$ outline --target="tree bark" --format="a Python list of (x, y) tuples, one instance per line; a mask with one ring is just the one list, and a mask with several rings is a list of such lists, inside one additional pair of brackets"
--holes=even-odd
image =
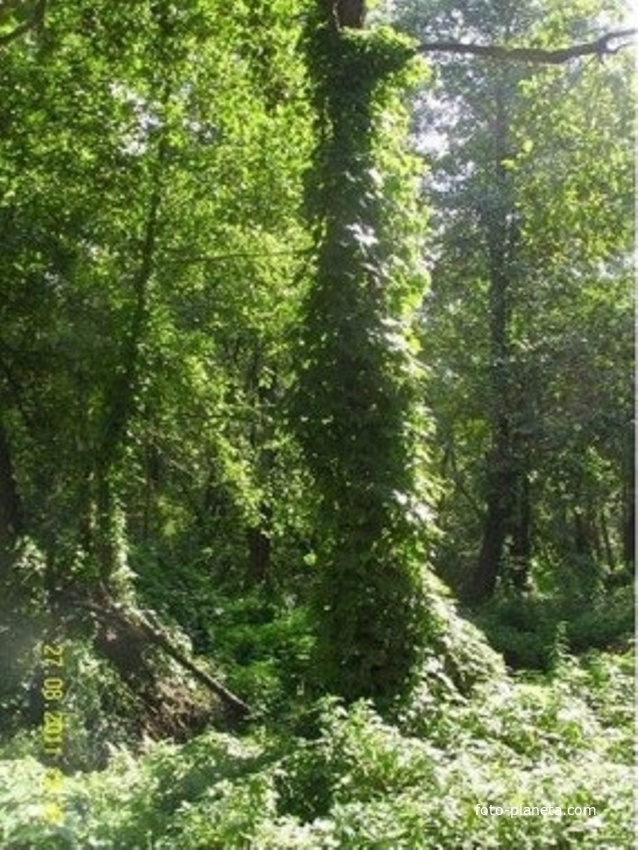
[(522, 62), (536, 64), (564, 64), (572, 59), (587, 56), (598, 56), (601, 60), (604, 56), (612, 55), (632, 43), (637, 29), (626, 29), (608, 33), (593, 41), (553, 50), (534, 48), (506, 48), (496, 45), (485, 45), (448, 41), (421, 43), (418, 47), (419, 52), (424, 53), (441, 52), (459, 55), (467, 55), (509, 62)]
[(362, 28), (364, 24), (366, 12), (366, 3), (362, 0), (323, 0), (323, 4), (327, 11), (329, 18), (340, 28)]
[(0, 551), (7, 550), (13, 545), (23, 530), (23, 514), (21, 500), (15, 476), (8, 435), (3, 424), (0, 420)]
[(626, 567), (632, 570), (635, 565), (636, 547), (636, 468), (635, 455), (636, 447), (633, 429), (628, 430), (627, 450), (623, 465), (623, 483), (621, 531), (622, 560)]
[(272, 508), (265, 503), (260, 506), (260, 523), (249, 528), (247, 533), (249, 556), (249, 568), (248, 572), (250, 584), (254, 586), (266, 586), (270, 579), (271, 541), (269, 526), (272, 520)]
[(490, 473), (491, 481), (491, 488), (488, 493), (483, 530), (482, 542), (475, 570), (473, 574), (467, 596), (469, 601), (476, 603), (482, 602), (491, 597), (495, 590), (498, 576), (501, 570), (506, 537), (507, 513), (507, 508), (504, 502), (504, 491), (500, 485), (500, 476), (497, 472)]
[(511, 403), (512, 392), (510, 324), (512, 307), (510, 294), (515, 236), (511, 222), (510, 177), (503, 164), (507, 154), (509, 132), (507, 110), (507, 86), (500, 82), (497, 87), (493, 130), (494, 172), (494, 200), (485, 202), (482, 211), (482, 220), (487, 242), (489, 275), (488, 305), (491, 361), (489, 371), (492, 444), (486, 471), (486, 505), (482, 542), (475, 571), (469, 584), (469, 601), (481, 603), (492, 595), (503, 564), (506, 539), (511, 526), (512, 507), (515, 500), (514, 460), (512, 456), (513, 429)]
[(532, 505), (529, 476), (525, 468), (519, 472), (516, 491), (516, 501), (511, 531), (511, 578), (513, 586), (522, 591), (527, 587), (532, 551)]

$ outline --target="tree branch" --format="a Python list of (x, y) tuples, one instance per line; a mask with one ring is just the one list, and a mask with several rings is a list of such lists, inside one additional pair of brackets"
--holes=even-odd
[[(629, 45), (638, 31), (633, 28), (608, 33), (593, 41), (554, 50), (548, 50), (537, 48), (508, 48), (492, 45), (484, 45), (451, 41), (431, 42), (421, 43), (416, 50), (420, 53), (443, 52), (469, 55), (506, 61), (512, 61), (542, 64), (562, 64), (574, 58), (596, 54), (599, 58), (617, 53), (621, 49)], [(619, 44), (613, 45), (618, 39), (630, 39)]]
[(140, 610), (125, 609), (107, 595), (99, 604), (83, 600), (75, 603), (80, 607), (93, 613), (100, 622), (113, 622), (123, 628), (125, 635), (132, 628), (142, 633), (149, 642), (163, 651), (194, 676), (199, 682), (216, 695), (225, 706), (233, 711), (237, 717), (247, 717), (250, 713), (250, 707), (186, 655), (186, 652), (177, 647), (160, 629), (153, 626)]
[(39, 29), (43, 26), (46, 10), (46, 0), (38, 0), (31, 17), (27, 20), (10, 31), (0, 35), (0, 47), (8, 45), (33, 29)]

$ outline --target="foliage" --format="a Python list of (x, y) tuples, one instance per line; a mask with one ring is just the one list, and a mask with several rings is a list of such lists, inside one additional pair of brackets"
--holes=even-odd
[(315, 640), (307, 607), (267, 607), (256, 595), (239, 600), (222, 600), (215, 617), (210, 620), (210, 645), (215, 651), (215, 655), (228, 669), (228, 682), (236, 692), (244, 695), (256, 717), (262, 712), (267, 716), (277, 715), (283, 718), (290, 712), (290, 707), (303, 698), (304, 691), (310, 686), (319, 686), (312, 668)]
[(424, 463), (427, 423), (420, 400), (421, 378), (414, 354), (411, 326), (424, 284), (415, 267), (415, 245), (408, 218), (410, 200), (405, 188), (411, 174), (401, 147), (402, 116), (396, 101), (405, 79), (410, 44), (386, 31), (342, 33), (325, 24), (309, 31), (306, 47), (317, 119), (317, 142), (306, 191), (307, 214), (317, 240), (316, 276), (305, 303), (300, 344), (301, 368), (295, 406), (297, 430), (321, 498), (322, 539), (318, 551), (320, 574), (318, 601), (319, 659), (324, 685), (350, 699), (365, 695), (386, 702), (403, 688), (418, 656), (423, 615), (421, 584), (429, 512)]
[[(632, 511), (630, 246), (633, 70), (624, 50), (606, 59), (544, 69), (450, 58), (428, 73), (411, 40), (384, 26), (339, 29), (332, 4), (307, 0), (87, 2), (9, 2), (0, 6), (0, 667), (0, 843), (1, 847), (121, 850), (245, 848), (623, 848), (630, 845), (632, 741)], [(434, 0), (428, 3), (389, 3), (418, 36), (552, 45), (595, 36), (623, 11), (597, 0), (527, 3)], [(201, 693), (172, 655), (163, 656), (140, 620), (118, 631), (122, 608), (144, 615), (183, 656), (195, 656), (251, 705), (248, 722), (199, 711)], [(490, 504), (514, 506), (498, 530), (496, 595), (467, 620), (430, 565), (461, 589), (490, 537)], [(61, 757), (43, 755), (42, 642), (54, 640), (65, 650), (64, 743)], [(594, 805), (596, 817), (483, 816), (476, 807), (491, 805)], [(408, 142), (411, 103), (416, 104), (417, 156)], [(51, 788), (52, 761), (63, 773), (61, 787)]]
[(503, 655), (508, 665), (514, 668), (549, 670), (554, 663), (556, 647), (563, 641), (569, 652), (582, 653), (591, 648), (608, 649), (626, 645), (634, 629), (635, 602), (633, 588), (628, 586), (611, 593), (603, 592), (584, 606), (581, 600), (568, 593), (562, 596), (549, 596), (543, 597), (514, 595), (497, 597), (476, 611), (475, 620), (494, 648)]
[[(480, 570), (506, 587), (529, 585), (551, 595), (569, 582), (575, 594), (628, 567), (633, 557), (633, 492), (628, 462), (631, 451), (632, 325), (630, 255), (632, 242), (632, 87), (636, 82), (630, 53), (621, 52), (608, 63), (589, 61), (554, 67), (462, 61), (452, 55), (438, 62), (434, 85), (415, 100), (415, 130), (432, 173), (426, 186), (434, 209), (434, 227), (429, 242), (433, 289), (423, 312), (423, 338), (431, 373), (428, 396), (436, 423), (439, 470), (445, 485), (439, 505), (442, 535), (436, 561), (442, 573), (471, 602), (493, 591), (492, 583), (469, 580)], [(395, 5), (400, 24), (424, 41), (457, 40), (546, 45), (591, 38), (624, 16), (623, 4), (525, 4), (436, 2), (424, 16), (418, 4), (406, 0)]]
[[(182, 745), (154, 744), (138, 761), (124, 749), (114, 752), (106, 772), (67, 777), (64, 794), (65, 826), (47, 830), (38, 818), (41, 767), (34, 759), (3, 763), (2, 770), (12, 770), (12, 782), (3, 783), (2, 805), (10, 810), (2, 820), (2, 843), (18, 850), (22, 847), (162, 848), (276, 848), (474, 847), (523, 848), (629, 847), (632, 843), (632, 655), (592, 655), (582, 664), (566, 656), (551, 680), (518, 683), (492, 678), (470, 700), (445, 700), (437, 725), (426, 723), (431, 704), (414, 702), (411, 714), (396, 726), (385, 721), (363, 701), (346, 709), (337, 699), (325, 700), (316, 707), (319, 728), (313, 737), (305, 739), (263, 728), (241, 738), (210, 731)], [(483, 816), (476, 806), (595, 806), (596, 816)]]
[[(296, 508), (272, 497), (284, 465), (294, 464), (290, 443), (277, 424), (277, 406), (290, 375), (286, 339), (297, 296), (289, 281), (298, 275), (307, 239), (295, 216), (308, 133), (302, 68), (293, 51), (295, 35), (282, 26), (296, 4), (281, 3), (276, 13), (261, 10), (262, 21), (241, 5), (231, 14), (208, 3), (192, 3), (179, 10), (167, 3), (144, 3), (134, 10), (77, 2), (48, 10), (44, 40), (13, 44), (3, 61), (4, 123), (0, 161), (7, 191), (3, 195), (3, 266), (8, 282), (2, 301), (2, 408), (28, 528), (65, 578), (65, 563), (79, 547), (86, 551), (86, 582), (114, 567), (101, 561), (116, 549), (123, 556), (150, 544), (173, 553), (177, 542), (196, 533), (202, 545), (220, 533), (209, 502), (226, 498), (237, 522), (249, 527), (258, 521), (260, 503), (268, 504), (280, 539)], [(250, 56), (263, 43), (272, 77), (270, 91), (244, 71), (257, 69)], [(30, 340), (33, 322), (40, 328)]]

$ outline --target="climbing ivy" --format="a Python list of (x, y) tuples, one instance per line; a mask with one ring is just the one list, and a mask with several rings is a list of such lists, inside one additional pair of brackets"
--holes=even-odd
[(349, 698), (367, 696), (384, 702), (402, 689), (418, 655), (423, 618), (421, 566), (427, 558), (430, 494), (425, 484), (428, 419), (422, 404), (423, 378), (412, 333), (412, 317), (424, 291), (425, 279), (416, 266), (417, 223), (424, 220), (414, 201), (414, 167), (404, 148), (405, 117), (398, 98), (423, 70), (411, 59), (410, 42), (386, 29), (362, 32), (317, 25), (307, 34), (306, 47), (316, 115), (316, 147), (306, 186), (306, 214), (314, 233), (316, 249), (314, 282), (307, 295), (300, 346), (301, 354), (297, 399), (297, 430), (322, 499), (323, 520), (319, 554), (320, 664), (326, 686)]

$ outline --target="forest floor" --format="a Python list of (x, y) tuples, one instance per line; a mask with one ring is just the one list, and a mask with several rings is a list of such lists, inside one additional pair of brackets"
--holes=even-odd
[[(409, 705), (402, 706), (392, 721), (384, 720), (365, 701), (346, 708), (333, 697), (249, 722), (234, 732), (207, 729), (185, 742), (127, 740), (125, 725), (114, 713), (104, 718), (104, 693), (115, 686), (86, 645), (66, 645), (69, 668), (86, 682), (82, 698), (69, 701), (64, 730), (67, 762), (60, 772), (43, 758), (41, 730), (23, 731), (6, 740), (0, 749), (0, 846), (5, 850), (224, 850), (302, 850), (371, 848), (441, 850), (480, 848), (623, 850), (634, 846), (634, 658), (631, 646), (620, 652), (591, 651), (578, 658), (559, 652), (550, 673), (500, 674), (477, 686), (467, 698), (447, 687), (440, 669), (418, 691)], [(101, 763), (90, 765), (99, 749)]]

